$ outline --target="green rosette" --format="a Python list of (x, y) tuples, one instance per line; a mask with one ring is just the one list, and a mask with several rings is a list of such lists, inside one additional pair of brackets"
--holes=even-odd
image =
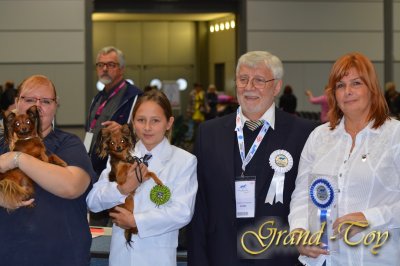
[(164, 204), (168, 202), (171, 196), (171, 192), (169, 188), (167, 186), (163, 185), (156, 185), (151, 189), (150, 194), (150, 198), (152, 202), (156, 204), (157, 207)]

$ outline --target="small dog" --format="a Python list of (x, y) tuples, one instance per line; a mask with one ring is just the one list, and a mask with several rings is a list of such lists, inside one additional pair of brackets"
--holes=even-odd
[[(127, 172), (131, 164), (135, 162), (139, 165), (143, 163), (138, 157), (132, 156), (129, 153), (133, 148), (135, 144), (135, 137), (132, 130), (128, 124), (124, 124), (118, 132), (111, 132), (108, 128), (103, 128), (98, 136), (97, 142), (99, 145), (96, 150), (96, 151), (100, 158), (105, 158), (108, 154), (110, 157), (111, 170), (108, 177), (111, 182), (115, 181), (120, 185), (125, 184), (127, 177)], [(119, 205), (133, 213), (134, 206), (133, 197), (133, 191), (126, 199), (124, 204)], [(130, 243), (132, 234), (137, 234), (138, 232), (137, 226), (134, 228), (125, 230), (125, 237), (128, 243)], [(163, 184), (161, 180), (152, 172), (147, 172), (146, 176), (152, 178), (156, 184), (162, 186)], [(143, 182), (139, 168), (137, 166), (136, 173), (139, 182)]]
[[(34, 105), (27, 110), (26, 114), (21, 114), (17, 115), (12, 112), (5, 116), (4, 125), (4, 134), (5, 140), (9, 147), (10, 151), (17, 151), (28, 154), (43, 161), (59, 165), (64, 167), (68, 165), (55, 154), (48, 156), (46, 153), (46, 149), (42, 141), (41, 124), (39, 112), (36, 105)], [(4, 173), (0, 173), (0, 197), (4, 205), (8, 211), (12, 211), (12, 206), (16, 206), (22, 201), (26, 201), (33, 197), (34, 193), (34, 188), (33, 181), (24, 173), (19, 168), (15, 168)], [(33, 207), (32, 203), (29, 207)]]

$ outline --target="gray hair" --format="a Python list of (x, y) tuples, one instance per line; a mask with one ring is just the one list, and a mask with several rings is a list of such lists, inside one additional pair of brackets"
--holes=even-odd
[(245, 65), (253, 68), (261, 63), (264, 63), (267, 68), (271, 70), (274, 77), (274, 79), (278, 79), (279, 80), (283, 78), (284, 71), (283, 70), (283, 66), (281, 60), (276, 56), (268, 52), (264, 51), (250, 51), (240, 57), (236, 68), (236, 76), (239, 72), (240, 66)]
[(121, 50), (120, 50), (115, 47), (111, 46), (106, 46), (108, 47), (104, 47), (98, 52), (97, 57), (97, 59), (100, 55), (104, 54), (108, 54), (112, 52), (115, 52), (117, 54), (120, 67), (123, 68), (125, 67), (125, 60), (124, 55)]

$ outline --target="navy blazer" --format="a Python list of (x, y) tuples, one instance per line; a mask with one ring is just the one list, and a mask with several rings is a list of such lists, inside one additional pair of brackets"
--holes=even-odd
[[(238, 228), (237, 224), (240, 219), (236, 219), (235, 190), (235, 159), (237, 148), (237, 139), (235, 129), (236, 112), (229, 115), (202, 123), (199, 127), (196, 138), (195, 151), (198, 161), (198, 191), (195, 208), (195, 213), (189, 228), (188, 239), (188, 266), (198, 265), (202, 266), (213, 265), (218, 266), (227, 265), (231, 266), (240, 265), (275, 265), (293, 265), (297, 259), (298, 253), (291, 256), (284, 254), (266, 260), (256, 260), (248, 261), (240, 260), (237, 254), (238, 236), (237, 232)], [(275, 116), (275, 129), (270, 128), (262, 141), (267, 143), (266, 161), (272, 152), (281, 149), (288, 151), (293, 156), (294, 164), (291, 170), (285, 174), (283, 203), (265, 204), (265, 198), (275, 170), (270, 167), (264, 167), (262, 174), (265, 178), (257, 178), (256, 185), (256, 209), (254, 222), (267, 217), (278, 217), (286, 226), (291, 195), (294, 189), (300, 155), (310, 132), (315, 128), (316, 124), (276, 109)]]

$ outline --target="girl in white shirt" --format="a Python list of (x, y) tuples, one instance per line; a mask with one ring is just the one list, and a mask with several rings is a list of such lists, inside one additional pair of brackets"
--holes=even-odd
[[(150, 192), (156, 184), (152, 179), (144, 181), (141, 185), (137, 180), (134, 169), (130, 169), (127, 182), (121, 186), (107, 180), (111, 168), (108, 161), (107, 167), (102, 173), (98, 181), (93, 187), (87, 198), (87, 203), (90, 210), (96, 212), (112, 208), (124, 202), (128, 194), (134, 190), (134, 214), (120, 207), (114, 209), (118, 212), (110, 214), (113, 222), (113, 230), (110, 250), (109, 265), (138, 265), (142, 266), (149, 265), (170, 265), (176, 266), (176, 250), (178, 243), (178, 230), (189, 223), (192, 217), (197, 187), (197, 177), (196, 173), (197, 159), (191, 154), (170, 144), (167, 137), (171, 130), (174, 119), (170, 103), (164, 93), (157, 90), (152, 90), (142, 95), (138, 100), (133, 110), (132, 121), (136, 136), (139, 140), (131, 154), (140, 158), (149, 153), (153, 156), (149, 161), (148, 170), (154, 172), (171, 192), (171, 196), (169, 200), (159, 206), (150, 199)], [(138, 234), (132, 236), (132, 242), (129, 246), (124, 236), (124, 229), (138, 227)], [(142, 169), (143, 174), (147, 171)]]

